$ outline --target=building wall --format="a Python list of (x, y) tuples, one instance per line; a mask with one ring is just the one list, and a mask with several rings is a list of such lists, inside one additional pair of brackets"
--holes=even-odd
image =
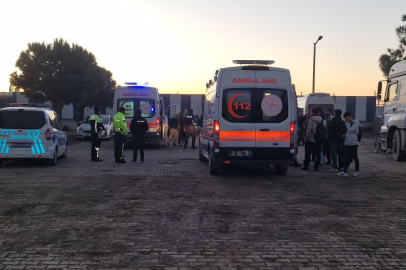
[[(358, 97), (352, 96), (335, 96), (336, 103), (335, 108), (340, 108), (343, 112), (348, 111), (352, 112), (359, 121), (373, 121), (375, 114), (376, 107), (375, 96), (362, 96)], [(162, 94), (166, 107), (170, 105), (177, 104), (182, 109), (193, 109), (195, 114), (200, 115), (203, 108), (204, 95), (198, 95), (194, 94), (190, 95), (182, 94)], [(63, 107), (61, 118), (67, 120), (77, 120), (79, 113), (78, 109), (71, 105), (68, 105)], [(13, 93), (12, 99), (8, 99), (8, 102), (26, 103), (33, 102), (20, 93)], [(102, 108), (102, 112), (106, 114), (113, 115), (113, 108)], [(85, 111), (85, 117), (93, 114), (93, 109), (88, 107)], [(171, 110), (170, 116), (174, 115), (174, 110)]]

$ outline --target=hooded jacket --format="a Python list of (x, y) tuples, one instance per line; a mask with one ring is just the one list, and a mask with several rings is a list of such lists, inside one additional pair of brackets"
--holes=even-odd
[(319, 124), (323, 120), (323, 125), (326, 130), (326, 135), (327, 133), (327, 121), (323, 119), (322, 118), (321, 116), (313, 116), (309, 119), (307, 127), (305, 139), (306, 141), (310, 141), (314, 143), (316, 143), (316, 140), (314, 139), (314, 135), (316, 132), (318, 122)]

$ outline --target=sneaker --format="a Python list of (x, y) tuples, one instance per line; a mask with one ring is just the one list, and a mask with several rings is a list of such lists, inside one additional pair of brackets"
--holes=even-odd
[(337, 169), (340, 171), (344, 171), (344, 170), (343, 166), (342, 168)]
[(329, 170), (331, 171), (329, 172), (338, 172), (340, 170), (333, 168)]
[(94, 158), (96, 159), (91, 159), (91, 161), (96, 162), (98, 162), (103, 161), (103, 160), (99, 158)]
[(193, 146), (192, 145), (191, 149), (197, 149), (197, 147)]
[(341, 176), (346, 177), (348, 176), (348, 174), (344, 172), (341, 172), (337, 174), (337, 176)]
[(302, 167), (302, 170), (308, 171), (310, 169), (307, 167)]
[(119, 160), (115, 163), (124, 164), (127, 162), (124, 160)]
[(357, 171), (355, 171), (352, 175), (352, 176), (357, 177), (359, 176), (359, 172)]
[(138, 162), (133, 160), (132, 163), (134, 164), (138, 164), (136, 163)]

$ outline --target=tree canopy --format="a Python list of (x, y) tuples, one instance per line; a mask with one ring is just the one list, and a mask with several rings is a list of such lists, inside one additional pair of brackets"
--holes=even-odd
[[(395, 29), (396, 33), (397, 36), (400, 43), (398, 48), (394, 49), (388, 48), (387, 51), (389, 53), (381, 55), (379, 59), (379, 65), (385, 77), (389, 77), (390, 68), (396, 63), (402, 60), (404, 54), (406, 50), (406, 24), (404, 24)], [(406, 22), (406, 14), (402, 16), (402, 22)]]
[(24, 90), (23, 94), (32, 99), (38, 102), (50, 101), (54, 109), (60, 114), (64, 105), (71, 104), (84, 108), (88, 106), (103, 105), (112, 106), (112, 96), (116, 82), (112, 78), (112, 73), (104, 68), (98, 66), (95, 56), (82, 47), (76, 44), (71, 45), (66, 41), (62, 39), (55, 39), (52, 44), (38, 43), (39, 42), (29, 43), (27, 49), (21, 53), (16, 63), (19, 72), (12, 72), (10, 81), (16, 88)]

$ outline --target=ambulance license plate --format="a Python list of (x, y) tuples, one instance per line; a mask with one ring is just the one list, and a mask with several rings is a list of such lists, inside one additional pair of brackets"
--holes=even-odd
[(232, 157), (252, 157), (252, 155), (253, 155), (251, 150), (232, 150), (229, 152), (229, 156)]
[(12, 148), (29, 148), (31, 147), (31, 143), (11, 143), (10, 146)]

